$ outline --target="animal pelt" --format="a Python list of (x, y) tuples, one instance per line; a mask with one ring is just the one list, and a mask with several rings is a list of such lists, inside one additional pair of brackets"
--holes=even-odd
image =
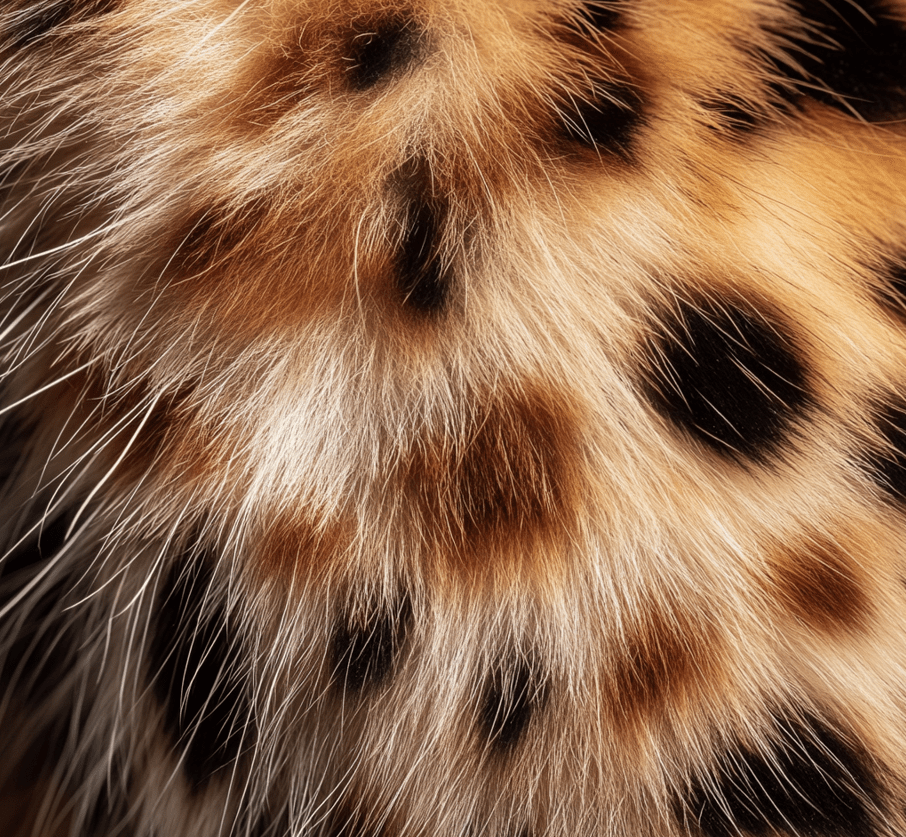
[(0, 20), (0, 833), (20, 837), (891, 837), (906, 833), (906, 13), (902, 0), (324, 0), (4, 0)]

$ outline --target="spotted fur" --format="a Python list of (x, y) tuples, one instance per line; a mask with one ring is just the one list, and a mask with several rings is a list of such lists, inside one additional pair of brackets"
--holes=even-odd
[(906, 833), (906, 4), (901, 0), (141, 0), (7, 0), (0, 9), (0, 492), (0, 834), (22, 837), (890, 837)]

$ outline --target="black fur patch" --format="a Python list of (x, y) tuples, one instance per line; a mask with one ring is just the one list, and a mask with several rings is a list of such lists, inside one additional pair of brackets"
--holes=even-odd
[(855, 111), (869, 121), (881, 121), (902, 116), (906, 111), (906, 29), (890, 15), (878, 0), (863, 0), (857, 3), (846, 0), (794, 0), (791, 5), (812, 27), (807, 34), (798, 36), (788, 32), (777, 33), (779, 42), (785, 45), (797, 67), (770, 62), (776, 70), (795, 84), (798, 92), (848, 113)]
[[(24, 701), (34, 704), (46, 698), (62, 680), (73, 664), (77, 639), (71, 617), (65, 613), (63, 601), (68, 591), (67, 581), (60, 581), (32, 604), (5, 656), (0, 659), (0, 683), (14, 683), (17, 694)], [(0, 565), (0, 607), (10, 602), (53, 558), (65, 545), (65, 536), (72, 519), (72, 512), (63, 512), (43, 526), (37, 535), (10, 554)]]
[(135, 832), (129, 823), (130, 799), (131, 795), (130, 784), (127, 771), (122, 763), (117, 763), (108, 780), (104, 785), (87, 816), (81, 832), (86, 837), (107, 837), (112, 834), (121, 837), (128, 837)]
[(720, 95), (706, 100), (701, 103), (704, 108), (718, 116), (719, 126), (712, 126), (738, 136), (752, 133), (763, 120), (763, 114), (759, 114), (740, 100), (730, 95)]
[[(15, 765), (15, 772), (5, 792), (25, 800), (65, 758), (73, 732), (73, 711), (69, 695), (60, 691), (69, 689), (83, 628), (76, 620), (76, 614), (65, 610), (73, 599), (67, 598), (72, 579), (61, 579), (47, 589), (37, 588), (33, 595), (27, 595), (0, 624), (0, 701), (13, 701), (13, 705), (27, 709), (30, 727), (28, 746)], [(71, 512), (64, 512), (44, 525), (38, 533), (0, 562), (0, 608), (9, 605), (64, 547), (66, 533), (72, 518)], [(9, 726), (0, 736), (3, 743), (15, 738), (19, 730)]]
[[(442, 205), (432, 198), (420, 194), (411, 202), (407, 215), (404, 237), (397, 258), (397, 269), (398, 285), (405, 304), (418, 311), (429, 313), (440, 311), (444, 306), (449, 295), (451, 280), (451, 270), (444, 262), (440, 248), (440, 241), (446, 213)], [(422, 192), (427, 190), (419, 184), (414, 186), (416, 192)]]
[(348, 692), (359, 692), (368, 687), (375, 687), (385, 682), (390, 677), (407, 634), (412, 619), (412, 611), (410, 599), (404, 596), (396, 608), (380, 610), (360, 619), (344, 617), (339, 620), (334, 632), (330, 648), (334, 683)]
[(872, 823), (867, 800), (877, 804), (877, 784), (857, 749), (815, 718), (807, 718), (802, 722), (780, 719), (776, 725), (777, 739), (771, 752), (757, 752), (741, 747), (734, 749), (722, 762), (716, 775), (693, 783), (684, 818), (697, 822), (704, 837), (759, 837), (780, 834), (802, 837), (871, 837), (878, 834)]
[(285, 810), (275, 815), (271, 813), (269, 813), (260, 817), (248, 833), (248, 837), (292, 837), (293, 832), (289, 813)]
[[(9, 763), (9, 757), (4, 748), (3, 755), (6, 762), (2, 764), (5, 780), (0, 788), (0, 826), (7, 825), (3, 832), (4, 837), (30, 837), (35, 833), (29, 828), (23, 829), (17, 815), (23, 813), (28, 802), (35, 800), (36, 794), (46, 789), (48, 780), (71, 756), (73, 706), (54, 706), (55, 714), (51, 717), (42, 717), (41, 708), (33, 704), (25, 704), (25, 714), (14, 711), (13, 717), (6, 716), (4, 727), (0, 731), (0, 747), (22, 730), (27, 731), (28, 741), (13, 765)], [(54, 831), (54, 835), (69, 834), (68, 830)], [(6, 687), (6, 683), (0, 679), (0, 684)]]
[(616, 28), (620, 20), (620, 10), (611, 3), (602, 3), (597, 0), (584, 0), (582, 10), (583, 16), (588, 22), (592, 28), (600, 32), (608, 32)]
[(152, 622), (152, 638), (150, 646), (150, 670), (156, 696), (164, 709), (165, 726), (179, 748), (184, 751), (183, 768), (194, 789), (201, 789), (215, 773), (231, 765), (243, 747), (253, 744), (254, 721), (248, 699), (237, 676), (240, 660), (236, 639), (231, 635), (224, 607), (211, 596), (212, 569), (210, 556), (193, 556), (186, 561), (176, 562), (167, 575)]
[(59, 513), (39, 528), (34, 536), (10, 554), (0, 565), (0, 572), (4, 578), (38, 569), (60, 551), (65, 543), (65, 537), (74, 515), (68, 510)]
[(502, 664), (493, 673), (485, 687), (479, 718), (486, 735), (494, 747), (502, 751), (508, 750), (517, 744), (525, 731), (536, 708), (544, 702), (545, 690), (528, 662), (520, 661), (510, 665)]
[(789, 335), (775, 322), (752, 307), (708, 299), (693, 303), (682, 300), (655, 330), (661, 333), (650, 346), (652, 371), (649, 390), (657, 407), (665, 416), (720, 453), (744, 455), (760, 461), (778, 449), (795, 417), (809, 405), (805, 372)]
[(890, 284), (894, 291), (906, 302), (906, 261), (900, 261), (889, 268), (889, 278)]
[(77, 0), (51, 0), (51, 2), (38, 2), (22, 10), (17, 17), (11, 29), (12, 44), (16, 48), (25, 48), (40, 40), (73, 17), (80, 4)]
[[(6, 483), (12, 479), (18, 468), (33, 427), (17, 416), (8, 414), (0, 420), (0, 491)], [(3, 571), (2, 562), (0, 564), (0, 575)]]
[(387, 820), (387, 816), (370, 810), (366, 803), (362, 799), (346, 798), (335, 809), (324, 832), (325, 837), (394, 837), (398, 832)]
[(563, 129), (568, 138), (587, 147), (605, 150), (626, 158), (631, 155), (632, 142), (644, 120), (641, 97), (634, 89), (624, 86), (618, 88), (612, 85), (601, 84), (596, 86), (594, 95), (588, 99), (572, 100), (562, 110)]
[(881, 303), (902, 319), (906, 318), (906, 260), (901, 259), (893, 261), (879, 271), (881, 283), (879, 290)]
[(876, 412), (876, 423), (879, 433), (888, 446), (872, 453), (868, 456), (869, 472), (877, 483), (895, 499), (906, 502), (906, 402), (898, 396), (889, 403), (878, 408)]
[(63, 24), (110, 12), (116, 7), (118, 0), (36, 0), (11, 15), (11, 26), (7, 35), (14, 48), (26, 48), (43, 39)]
[(389, 19), (358, 32), (353, 37), (350, 53), (348, 72), (352, 85), (361, 91), (374, 86), (383, 79), (400, 70), (413, 60), (416, 50), (417, 41), (415, 25), (408, 21)]

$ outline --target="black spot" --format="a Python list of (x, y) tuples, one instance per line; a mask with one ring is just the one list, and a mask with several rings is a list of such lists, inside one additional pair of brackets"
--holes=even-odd
[(857, 749), (814, 717), (808, 717), (802, 721), (780, 719), (776, 725), (776, 739), (768, 753), (739, 746), (728, 753), (713, 776), (693, 782), (684, 818), (696, 821), (705, 837), (759, 837), (777, 834), (793, 834), (799, 837), (871, 837), (878, 834), (871, 821), (868, 808), (877, 803), (877, 784), (867, 768), (865, 760)]
[(408, 596), (403, 596), (397, 606), (378, 610), (360, 618), (343, 617), (339, 620), (331, 642), (331, 653), (334, 683), (349, 692), (358, 692), (367, 687), (375, 687), (386, 681), (392, 672), (410, 625), (412, 614), (411, 602)]
[(47, 35), (71, 18), (79, 4), (74, 0), (58, 0), (54, 2), (40, 2), (23, 9), (14, 20), (11, 30), (12, 44), (15, 48), (25, 48)]
[(890, 267), (889, 276), (890, 285), (900, 298), (901, 297), (906, 303), (906, 261), (900, 261)]
[(80, 832), (85, 837), (107, 837), (111, 835), (126, 837), (134, 833), (129, 821), (131, 790), (131, 783), (126, 768), (119, 759), (88, 812)]
[(34, 536), (28, 539), (0, 563), (0, 573), (4, 579), (20, 573), (26, 573), (40, 569), (62, 549), (65, 543), (66, 534), (73, 518), (73, 510), (64, 510), (51, 517), (38, 528)]
[(603, 3), (596, 0), (585, 0), (582, 5), (582, 17), (590, 24), (592, 28), (600, 32), (608, 32), (616, 28), (620, 21), (620, 10), (612, 3)]
[(117, 0), (48, 0), (39, 0), (10, 15), (10, 27), (7, 35), (11, 40), (12, 48), (26, 48), (40, 41), (66, 23), (87, 19), (88, 17), (108, 13), (115, 7)]
[[(12, 713), (12, 717), (6, 712), (5, 722), (0, 734), (0, 747), (21, 732), (27, 733), (27, 741), (22, 749), (16, 748), (18, 755), (14, 765), (9, 763), (9, 754), (4, 750), (4, 781), (0, 787), (0, 822), (13, 825), (13, 835), (34, 834), (30, 829), (21, 830), (21, 823), (15, 822), (15, 814), (10, 818), (10, 802), (14, 810), (27, 800), (37, 800), (36, 792), (46, 792), (48, 780), (71, 758), (75, 708), (73, 705), (52, 705), (53, 717), (48, 717), (44, 712), (45, 707), (39, 707), (32, 703), (25, 703)], [(10, 831), (4, 830), (4, 837), (8, 836)], [(25, 709), (25, 713), (20, 715), (21, 709)]]
[(795, 416), (809, 405), (805, 372), (790, 337), (778, 324), (748, 305), (704, 299), (695, 304), (680, 299), (676, 310), (666, 316), (649, 348), (653, 370), (649, 390), (657, 407), (669, 419), (718, 452), (733, 455), (738, 453), (760, 461), (777, 450)]
[[(8, 414), (0, 420), (0, 491), (6, 483), (11, 481), (19, 469), (33, 426), (16, 416)], [(2, 564), (0, 564), (0, 573), (2, 573)]]
[(775, 33), (790, 54), (791, 61), (781, 65), (769, 59), (775, 70), (794, 83), (798, 92), (848, 113), (855, 111), (869, 121), (879, 121), (903, 115), (906, 109), (906, 33), (902, 24), (892, 17), (878, 0), (864, 0), (858, 3), (847, 0), (794, 0), (791, 5), (811, 26), (806, 33)]
[(370, 88), (389, 75), (400, 70), (413, 59), (418, 39), (415, 33), (415, 26), (409, 21), (389, 19), (357, 32), (353, 37), (350, 52), (350, 65), (347, 70), (352, 85), (361, 90)]
[(166, 578), (153, 619), (150, 649), (150, 669), (156, 695), (164, 709), (164, 724), (180, 749), (184, 751), (183, 768), (194, 789), (201, 789), (214, 774), (232, 764), (243, 746), (251, 746), (254, 733), (254, 721), (248, 699), (238, 675), (240, 664), (239, 647), (231, 634), (224, 606), (212, 595), (212, 558), (193, 554), (173, 565)]
[[(49, 697), (73, 667), (77, 648), (76, 615), (66, 611), (66, 599), (72, 579), (63, 579), (32, 600), (24, 600), (22, 614), (15, 636), (0, 659), (0, 683), (13, 686), (21, 700), (34, 705)], [(0, 565), (0, 608), (8, 604), (45, 569), (65, 544), (65, 536), (72, 519), (72, 511), (65, 511), (45, 523), (36, 535), (14, 550)]]
[(445, 262), (440, 248), (441, 233), (446, 212), (438, 201), (420, 195), (411, 203), (407, 214), (405, 232), (397, 257), (397, 269), (398, 285), (404, 301), (409, 307), (422, 312), (436, 312), (443, 308), (449, 295), (451, 268)]
[(483, 700), (480, 709), (479, 719), (487, 737), (497, 750), (506, 751), (516, 745), (530, 722), (534, 710), (544, 701), (545, 689), (536, 676), (530, 663), (523, 660), (512, 664), (501, 664), (493, 673), (485, 687)]
[(324, 830), (325, 837), (392, 837), (397, 834), (397, 829), (392, 826), (387, 812), (373, 809), (362, 798), (358, 799), (350, 795), (335, 807)]
[(906, 401), (898, 397), (887, 404), (876, 408), (876, 424), (879, 434), (886, 444), (885, 448), (872, 452), (868, 457), (869, 472), (878, 484), (895, 499), (901, 501), (906, 500)]
[(632, 142), (639, 128), (643, 123), (642, 101), (638, 92), (628, 86), (596, 85), (594, 94), (589, 99), (571, 100), (562, 110), (563, 129), (568, 138), (587, 147), (606, 150), (626, 158), (630, 155)]
[[(799, 87), (789, 78), (771, 78), (765, 84), (767, 101), (770, 114), (794, 114), (800, 112), (805, 98)], [(778, 66), (773, 59), (767, 58), (765, 63), (776, 70)], [(785, 69), (779, 71), (786, 73)]]
[(758, 113), (749, 105), (731, 95), (711, 97), (701, 103), (704, 108), (717, 116), (719, 124), (711, 127), (723, 130), (735, 135), (744, 135), (753, 132), (762, 120), (764, 115)]
[(211, 270), (221, 269), (233, 259), (241, 256), (244, 247), (259, 234), (272, 208), (267, 198), (259, 196), (248, 200), (240, 208), (214, 204), (189, 213), (182, 224), (177, 227), (171, 240), (172, 254), (170, 261), (172, 266), (181, 273), (194, 272), (201, 273)]
[(269, 812), (259, 817), (248, 833), (248, 837), (292, 837), (293, 831), (289, 812), (285, 809), (277, 814)]
[(900, 259), (891, 262), (879, 269), (880, 287), (880, 302), (884, 305), (901, 319), (906, 318), (906, 260)]

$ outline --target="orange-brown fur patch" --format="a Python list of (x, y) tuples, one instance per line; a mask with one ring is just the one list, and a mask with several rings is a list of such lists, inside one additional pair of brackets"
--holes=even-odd
[[(333, 837), (394, 837), (400, 830), (394, 821), (394, 817), (386, 812), (381, 812), (363, 795), (357, 795), (352, 791), (347, 791), (345, 798), (335, 806), (329, 818), (330, 824), (328, 833)], [(407, 829), (406, 834), (413, 834), (411, 830)]]
[(254, 550), (254, 560), (253, 573), (262, 578), (276, 578), (288, 583), (294, 578), (304, 581), (323, 578), (342, 569), (342, 559), (351, 542), (351, 528), (349, 524), (338, 521), (319, 521), (316, 516), (297, 511), (282, 516), (272, 522)]
[(313, 45), (311, 37), (305, 38), (302, 32), (294, 30), (289, 33), (283, 43), (271, 45), (266, 51), (262, 51), (248, 67), (247, 74), (239, 79), (240, 88), (244, 90), (243, 96), (237, 103), (235, 113), (239, 124), (264, 129), (269, 128), (284, 115), (302, 102), (323, 83), (324, 67), (319, 61), (327, 50), (325, 45)]
[(608, 670), (604, 672), (609, 713), (620, 730), (631, 735), (647, 724), (658, 723), (660, 714), (668, 711), (673, 718), (680, 719), (694, 708), (694, 703), (703, 693), (704, 688), (715, 675), (721, 646), (715, 631), (703, 623), (693, 621), (683, 608), (676, 608), (671, 612), (662, 608), (649, 607), (645, 610), (636, 626), (629, 631), (623, 642), (615, 646)]
[(284, 18), (269, 21), (269, 37), (263, 41), (263, 47), (256, 50), (237, 81), (236, 87), (243, 92), (232, 108), (236, 126), (250, 126), (266, 130), (312, 94), (321, 94), (334, 102), (341, 98), (363, 93), (370, 97), (369, 91), (356, 91), (349, 80), (355, 69), (355, 55), (359, 38), (395, 21), (410, 31), (415, 40), (421, 29), (416, 9), (401, 7), (378, 9), (364, 7), (358, 10), (350, 6), (333, 8), (329, 16), (297, 20), (299, 8), (292, 8)]
[(111, 443), (103, 448), (108, 467), (118, 461), (114, 477), (120, 485), (130, 485), (151, 475), (155, 483), (161, 487), (178, 483), (181, 489), (186, 489), (211, 473), (216, 457), (214, 451), (221, 449), (223, 440), (215, 440), (205, 432), (191, 403), (193, 392), (188, 384), (177, 390), (155, 394), (151, 382), (140, 379), (120, 389), (111, 387), (117, 394), (106, 399), (99, 397), (108, 387), (103, 369), (95, 368), (85, 373), (81, 404), (94, 408), (85, 421), (90, 424), (90, 440), (109, 439)]
[(206, 207), (199, 212), (191, 213), (182, 225), (178, 227), (171, 246), (173, 254), (170, 265), (177, 272), (183, 274), (196, 274), (219, 268), (233, 256), (240, 247), (255, 235), (256, 231), (266, 219), (267, 207), (262, 200), (250, 200), (240, 207), (216, 206)]
[(563, 397), (530, 387), (477, 395), (470, 403), (461, 427), (431, 429), (415, 438), (403, 457), (399, 475), (403, 490), (417, 511), (415, 523), (429, 551), (439, 548), (455, 566), (479, 570), (502, 551), (527, 558), (534, 544), (559, 537), (569, 528), (575, 509), (579, 463), (578, 427), (575, 412)]
[(774, 551), (770, 559), (770, 568), (780, 599), (795, 618), (811, 628), (833, 635), (865, 629), (873, 611), (856, 561), (843, 544), (821, 535), (814, 535)]
[[(218, 334), (255, 339), (272, 330), (300, 325), (328, 312), (336, 319), (365, 299), (387, 296), (386, 251), (359, 239), (382, 240), (374, 228), (358, 232), (354, 227), (356, 214), (370, 199), (352, 185), (356, 170), (331, 166), (327, 176), (336, 180), (332, 189), (306, 195), (307, 185), (301, 182), (283, 193), (273, 191), (229, 204), (214, 205), (187, 216), (177, 237), (171, 238), (163, 255), (172, 296), (170, 300), (173, 316), (186, 324), (201, 321), (218, 329)], [(339, 206), (333, 206), (337, 192), (351, 196)]]

